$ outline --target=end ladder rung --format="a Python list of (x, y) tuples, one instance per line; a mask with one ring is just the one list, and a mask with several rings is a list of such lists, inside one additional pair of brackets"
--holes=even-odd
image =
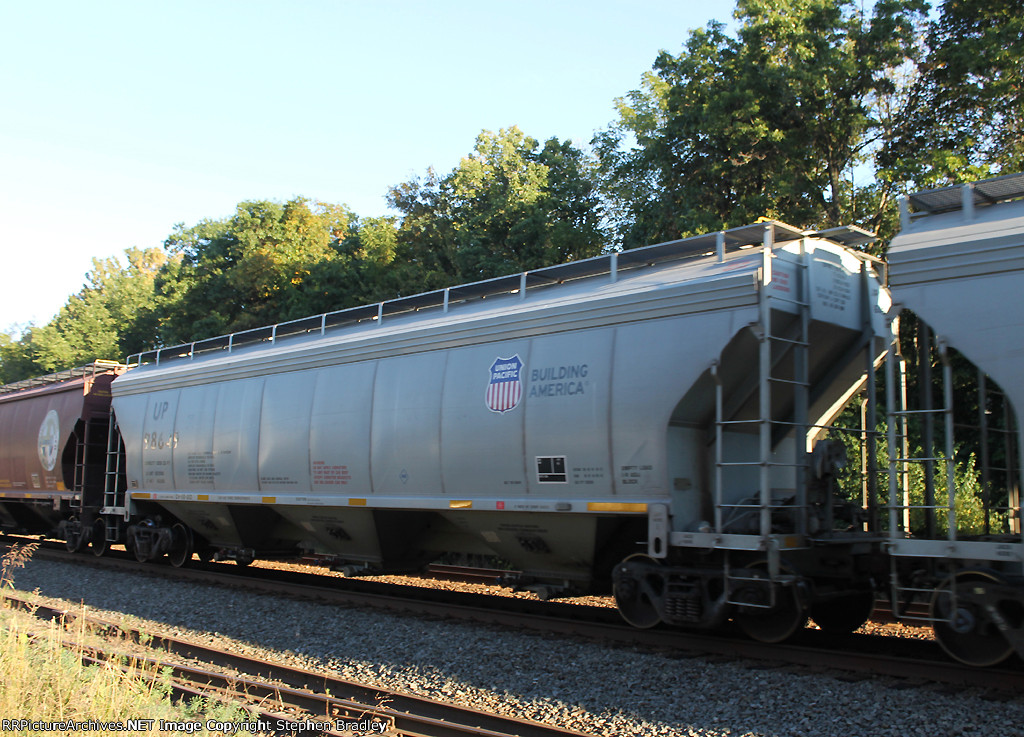
[(771, 504), (767, 505), (751, 504), (720, 504), (719, 507), (723, 509), (749, 509), (756, 510), (767, 509), (771, 510), (778, 509), (787, 509), (791, 510), (799, 507), (794, 504)]
[(763, 466), (781, 468), (806, 468), (808, 464), (804, 463), (763, 462), (759, 461), (738, 461), (734, 462), (720, 462), (716, 463), (716, 467), (759, 467)]
[(806, 382), (804, 382), (795, 380), (785, 379), (774, 377), (769, 376), (767, 380), (775, 383), (779, 383), (793, 385), (807, 388), (810, 385)]

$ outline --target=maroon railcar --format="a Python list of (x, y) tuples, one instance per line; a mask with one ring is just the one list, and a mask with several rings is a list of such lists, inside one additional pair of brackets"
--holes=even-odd
[[(64, 536), (69, 523), (78, 530), (89, 528), (102, 504), (107, 463), (110, 414), (111, 381), (126, 370), (122, 364), (98, 361), (89, 365), (0, 387), (0, 523), (6, 530)], [(81, 534), (69, 538), (69, 546), (80, 544)]]

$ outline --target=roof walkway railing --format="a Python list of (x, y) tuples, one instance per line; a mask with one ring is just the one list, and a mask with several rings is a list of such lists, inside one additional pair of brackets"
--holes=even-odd
[(0, 395), (4, 395), (22, 391), (29, 389), (56, 384), (79, 378), (86, 377), (93, 379), (98, 375), (109, 373), (117, 373), (126, 368), (125, 364), (111, 361), (98, 360), (84, 366), (66, 369), (46, 375), (22, 380), (5, 385), (0, 385)]
[(232, 352), (242, 347), (263, 343), (274, 343), (288, 337), (313, 334), (324, 335), (333, 329), (365, 323), (382, 324), (386, 318), (433, 308), (448, 312), (453, 306), (500, 295), (518, 294), (523, 300), (529, 290), (563, 284), (581, 279), (606, 276), (614, 283), (620, 273), (672, 261), (716, 257), (721, 262), (727, 252), (763, 245), (769, 246), (811, 236), (829, 238), (845, 245), (860, 245), (873, 239), (873, 235), (853, 226), (815, 233), (802, 230), (778, 221), (765, 220), (759, 223), (639, 248), (609, 253), (586, 259), (355, 307), (169, 347), (162, 347), (129, 356), (128, 365), (154, 364), (158, 365), (175, 360), (188, 360), (213, 352)]
[(965, 220), (973, 219), (975, 209), (1010, 200), (1024, 198), (1024, 173), (1014, 173), (991, 178), (975, 182), (954, 185), (922, 191), (899, 198), (899, 206), (901, 227), (906, 229), (915, 218), (962, 210)]

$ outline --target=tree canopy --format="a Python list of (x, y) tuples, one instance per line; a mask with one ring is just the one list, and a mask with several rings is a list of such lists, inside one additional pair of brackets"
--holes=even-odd
[(926, 28), (926, 54), (905, 86), (899, 119), (894, 121), (893, 132), (880, 157), (878, 175), (895, 182), (907, 182), (923, 188), (987, 177), (995, 174), (1024, 171), (1024, 15), (1017, 0), (947, 0), (941, 6), (939, 17)]
[(88, 363), (98, 358), (123, 357), (137, 345), (150, 343), (156, 333), (162, 310), (155, 286), (158, 274), (169, 264), (164, 250), (130, 248), (125, 251), (126, 265), (114, 258), (93, 259), (93, 269), (86, 275), (86, 283), (78, 293), (71, 296), (55, 317), (45, 326), (28, 328), (18, 341), (14, 341), (7, 335), (0, 335), (0, 381), (5, 383), (39, 374)]
[(495, 133), (486, 130), (478, 136), (473, 151), (449, 174), (441, 178), (432, 170), (425, 175), (396, 186), (389, 191), (389, 204), (402, 215), (397, 234), (397, 249), (404, 262), (420, 272), (416, 275), (405, 274), (404, 282), (415, 291), (478, 280), (596, 255), (611, 244), (603, 224), (603, 213), (594, 163), (578, 148), (552, 138), (542, 146), (515, 126)]
[(830, 227), (855, 218), (877, 220), (878, 212), (858, 212), (850, 182), (853, 170), (867, 159), (881, 127), (878, 101), (893, 92), (893, 71), (916, 58), (915, 32), (924, 8), (919, 0), (892, 0), (875, 3), (872, 17), (864, 17), (852, 1), (798, 0), (782, 4), (768, 0), (739, 0), (735, 16), (739, 26), (736, 36), (729, 36), (717, 21), (691, 33), (678, 56), (662, 51), (641, 87), (619, 101), (619, 120), (597, 137), (603, 172), (619, 202), (620, 230), (625, 245), (630, 246), (745, 224), (765, 215), (808, 227)]
[(287, 202), (251, 201), (240, 203), (232, 217), (218, 221), (204, 221), (189, 228), (180, 223), (165, 243), (166, 251), (177, 258), (160, 276), (158, 288), (167, 309), (158, 339), (167, 344), (257, 327), (307, 314), (302, 294), (315, 269), (339, 257), (337, 244), (346, 238), (355, 215), (344, 206), (319, 203), (297, 198)]
[(129, 248), (122, 259), (96, 259), (82, 287), (47, 325), (24, 328), (19, 337), (0, 333), (0, 381), (6, 382), (60, 368), (395, 297), (753, 222), (764, 215), (810, 229), (857, 222), (888, 236), (896, 230), (892, 199), (902, 192), (1024, 169), (1024, 21), (1017, 0), (945, 0), (930, 20), (924, 0), (877, 0), (867, 13), (853, 0), (737, 0), (734, 33), (718, 22), (686, 34), (678, 53), (660, 52), (638, 86), (615, 101), (618, 118), (597, 133), (589, 149), (553, 137), (542, 143), (516, 127), (481, 132), (469, 153), (447, 174), (432, 169), (388, 189), (389, 216), (361, 217), (344, 205), (304, 199), (241, 202), (231, 217), (175, 227), (161, 248)]

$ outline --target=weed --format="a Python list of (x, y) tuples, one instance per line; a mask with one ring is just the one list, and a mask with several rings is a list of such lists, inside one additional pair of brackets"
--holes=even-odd
[(13, 588), (14, 584), (13, 575), (15, 570), (25, 567), (39, 546), (38, 542), (19, 545), (15, 544), (0, 560), (0, 589), (7, 588)]

